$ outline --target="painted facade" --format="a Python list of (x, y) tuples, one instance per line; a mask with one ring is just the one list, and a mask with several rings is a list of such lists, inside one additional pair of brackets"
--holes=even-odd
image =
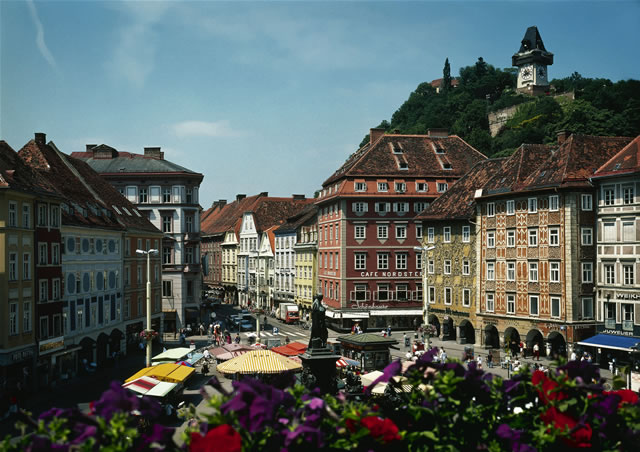
[(303, 219), (301, 223), (296, 230), (296, 243), (294, 247), (295, 255), (295, 273), (294, 288), (295, 294), (294, 299), (296, 304), (300, 307), (302, 312), (306, 313), (310, 311), (314, 296), (318, 292), (317, 281), (317, 244), (318, 238), (317, 227), (317, 220), (314, 205), (314, 210), (307, 219)]

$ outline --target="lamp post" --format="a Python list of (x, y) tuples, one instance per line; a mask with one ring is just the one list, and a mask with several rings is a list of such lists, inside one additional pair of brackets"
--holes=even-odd
[(146, 348), (146, 366), (151, 367), (151, 353), (152, 355), (151, 346), (152, 338), (150, 337), (152, 329), (151, 328), (151, 291), (150, 268), (150, 259), (151, 255), (158, 255), (158, 249), (150, 249), (146, 251), (138, 249), (135, 253), (142, 256), (146, 255), (147, 259), (147, 271), (146, 294), (146, 319), (147, 327), (146, 329), (147, 333), (146, 337), (147, 341)]
[(423, 302), (424, 310), (423, 308), (424, 316), (423, 322), (428, 329), (427, 331), (425, 349), (428, 350), (430, 349), (430, 325), (428, 321), (428, 309), (429, 301), (427, 298), (427, 273), (426, 269), (427, 265), (427, 252), (435, 249), (435, 246), (426, 247), (424, 246), (416, 246), (413, 250), (422, 252), (422, 271), (423, 293)]

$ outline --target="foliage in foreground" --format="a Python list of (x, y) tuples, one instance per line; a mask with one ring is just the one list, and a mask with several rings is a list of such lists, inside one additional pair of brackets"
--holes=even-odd
[(402, 367), (399, 361), (386, 367), (380, 381), (388, 382), (385, 397), (372, 396), (366, 392), (356, 400), (341, 393), (334, 397), (321, 395), (285, 380), (269, 385), (254, 380), (234, 381), (234, 393), (227, 393), (214, 377), (209, 382), (219, 393), (207, 397), (208, 415), (196, 416), (194, 406), (187, 410), (184, 417), (195, 419), (183, 434), (184, 444), (179, 446), (172, 442), (173, 429), (156, 424), (160, 411), (156, 402), (135, 397), (115, 383), (94, 406), (95, 415), (84, 416), (76, 410), (51, 410), (23, 427), (28, 434), (17, 440), (0, 442), (0, 450), (111, 450), (188, 449), (196, 451), (297, 451), (314, 449), (366, 451), (375, 450), (458, 450), (481, 449), (492, 451), (512, 450), (521, 452), (586, 447), (595, 450), (633, 450), (640, 439), (640, 405), (637, 394), (628, 390), (604, 391), (597, 367), (585, 362), (573, 361), (560, 367), (550, 375), (537, 371), (531, 374), (527, 368), (507, 381), (476, 368), (473, 362), (466, 368), (458, 362), (439, 363), (432, 361), (435, 350), (424, 355), (399, 378)]

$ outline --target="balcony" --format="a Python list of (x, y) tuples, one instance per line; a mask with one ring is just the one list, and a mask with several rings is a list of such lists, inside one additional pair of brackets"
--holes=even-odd
[(623, 331), (633, 331), (633, 320), (623, 320), (622, 323), (622, 327)]
[(199, 264), (189, 263), (184, 266), (183, 272), (186, 273), (199, 273), (201, 269), (201, 264)]
[(614, 330), (616, 327), (616, 323), (615, 318), (606, 318), (604, 324), (605, 322), (605, 328), (607, 329)]
[(188, 242), (199, 241), (200, 241), (200, 232), (195, 232), (191, 231), (193, 232), (186, 232), (184, 236), (184, 241)]

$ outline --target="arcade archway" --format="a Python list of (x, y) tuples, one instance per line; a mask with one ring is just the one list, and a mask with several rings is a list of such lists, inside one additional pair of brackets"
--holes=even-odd
[(441, 331), (439, 319), (435, 315), (431, 314), (428, 320), (430, 325), (432, 325), (435, 329), (435, 336), (439, 337), (440, 335), (440, 329)]
[(560, 332), (554, 331), (549, 334), (548, 338), (548, 342), (550, 345), (551, 353), (551, 357), (554, 358), (561, 356), (567, 358), (567, 352), (566, 341), (563, 335)]
[(493, 325), (487, 325), (484, 329), (484, 345), (487, 347), (500, 348), (499, 334), (497, 328)]
[(475, 344), (475, 330), (471, 322), (467, 320), (463, 320), (459, 325), (460, 335), (459, 334), (460, 343), (465, 344)]

